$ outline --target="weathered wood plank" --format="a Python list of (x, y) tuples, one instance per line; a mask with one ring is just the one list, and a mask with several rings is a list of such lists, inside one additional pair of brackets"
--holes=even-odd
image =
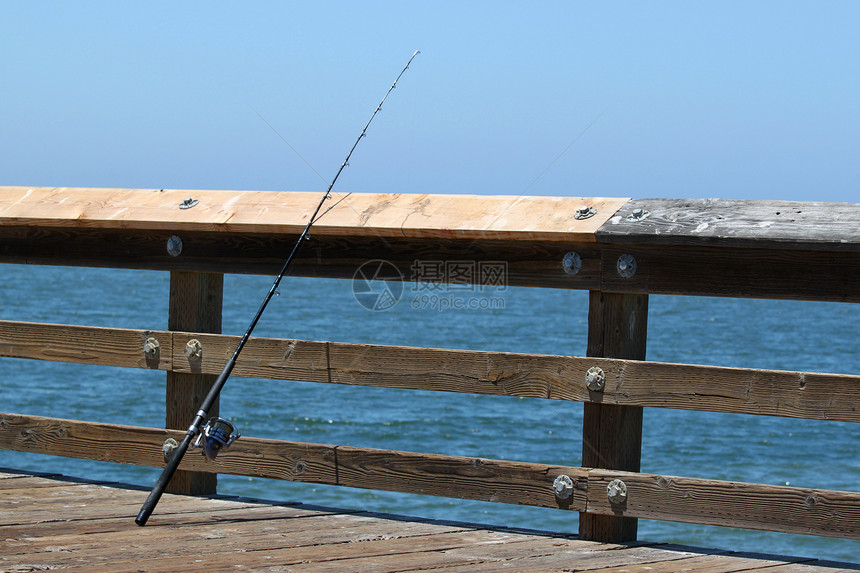
[(726, 573), (745, 572), (751, 569), (777, 566), (792, 563), (810, 562), (814, 559), (769, 556), (749, 554), (748, 555), (714, 551), (710, 554), (685, 557), (681, 559), (631, 564), (594, 569), (592, 573)]
[(605, 224), (595, 233), (599, 241), (642, 245), (646, 244), (699, 245), (765, 248), (797, 250), (860, 251), (860, 203), (835, 203), (813, 202), (709, 199), (637, 199), (627, 203)]
[[(575, 570), (614, 572), (640, 570), (670, 571), (690, 569), (702, 573), (739, 571), (739, 557), (744, 569), (781, 566), (804, 560), (761, 555), (724, 555), (719, 551), (667, 545), (647, 546), (595, 543), (551, 533), (498, 529), (377, 514), (357, 513), (303, 505), (289, 506), (241, 498), (199, 498), (166, 494), (159, 505), (159, 513), (146, 528), (138, 528), (132, 520), (133, 510), (125, 517), (120, 513), (129, 506), (112, 502), (114, 496), (126, 497), (143, 494), (139, 488), (126, 492), (117, 484), (98, 485), (75, 479), (66, 493), (43, 505), (53, 512), (46, 522), (43, 509), (21, 514), (35, 519), (19, 524), (0, 525), (4, 551), (0, 552), (0, 569), (12, 571), (58, 569), (73, 571), (188, 571), (236, 569), (262, 570), (279, 569), (325, 571), (491, 571), (508, 570), (522, 572)], [(101, 504), (68, 506), (66, 501), (83, 488), (94, 492), (93, 499), (101, 499)], [(815, 561), (802, 565), (810, 573), (833, 573)], [(834, 568), (857, 570), (851, 564), (830, 564)], [(37, 500), (45, 488), (29, 490)], [(58, 479), (58, 486), (48, 490), (61, 490), (66, 480)], [(97, 511), (102, 504), (113, 509), (108, 513)], [(22, 502), (24, 510), (33, 504)]]
[[(193, 451), (182, 460), (181, 470), (203, 471), (382, 490), (578, 510), (585, 509), (584, 487), (587, 475), (581, 468), (517, 462), (292, 442), (243, 437), (213, 462), (207, 462)], [(167, 436), (180, 441), (184, 432), (0, 413), (0, 448), (13, 450), (160, 467), (164, 464), (161, 447)], [(575, 484), (573, 495), (565, 500), (556, 499), (553, 489), (554, 478), (562, 474), (570, 476)]]
[[(643, 419), (643, 407), (637, 406), (608, 404), (604, 402), (585, 402), (582, 426), (582, 466), (638, 472), (640, 468)], [(589, 297), (588, 336), (587, 354), (591, 357), (621, 358), (636, 361), (644, 360), (646, 355), (648, 295), (611, 294), (592, 290)], [(584, 539), (608, 542), (634, 541), (637, 536), (637, 520), (626, 516), (597, 515), (589, 513), (580, 513), (579, 534)]]
[[(233, 375), (255, 377), (370, 386), (582, 401), (607, 404), (671, 408), (860, 422), (860, 376), (690, 365), (592, 357), (557, 356), (293, 340), (252, 338), (245, 347)], [(176, 333), (174, 346), (176, 354), (171, 362), (174, 368), (184, 370), (192, 367), (180, 351), (191, 338), (199, 339), (205, 349), (200, 371), (218, 373), (240, 338), (231, 336), (203, 336), (191, 333)], [(586, 373), (595, 365), (605, 372), (606, 383), (603, 392), (590, 392), (585, 385)]]
[[(594, 469), (589, 472), (588, 503), (587, 511), (600, 514), (749, 528), (783, 532), (860, 539), (860, 493), (756, 484), (611, 471)], [(614, 479), (621, 479), (626, 486), (626, 501), (612, 504), (607, 495), (607, 485)]]
[[(583, 401), (608, 404), (756, 414), (798, 418), (860, 422), (860, 376), (704, 366), (588, 357), (539, 355), (326, 342), (255, 337), (249, 340), (233, 372), (234, 376), (482, 394)], [(0, 356), (70, 361), (119, 366), (167, 369), (185, 373), (218, 374), (240, 339), (235, 336), (163, 331), (151, 331), (0, 321)], [(606, 382), (604, 392), (589, 392), (584, 383), (587, 371), (595, 365), (605, 372)], [(157, 362), (146, 362), (143, 353), (143, 341), (153, 335), (162, 345)], [(202, 360), (189, 360), (184, 348), (192, 338), (202, 342)]]
[[(751, 484), (538, 464), (266, 440), (242, 437), (231, 449), (222, 453), (215, 462), (207, 463), (200, 456), (190, 455), (183, 460), (182, 469), (197, 470), (309, 482), (569, 509), (601, 515), (658, 519), (860, 539), (860, 493)], [(181, 437), (182, 432), (2, 414), (0, 418), (0, 448), (157, 466), (162, 464), (160, 446), (165, 436)], [(569, 475), (577, 486), (569, 503), (557, 501), (551, 487), (557, 475)], [(622, 478), (628, 489), (626, 504), (610, 504), (605, 492), (609, 480)], [(100, 511), (111, 510), (107, 515), (116, 517), (116, 510), (94, 502)], [(137, 505), (129, 497), (127, 510), (130, 516)], [(9, 523), (18, 523), (18, 515), (8, 512)], [(87, 506), (86, 495), (80, 495), (77, 503)]]
[[(13, 187), (0, 187), (0, 225), (62, 226), (183, 231), (220, 231), (242, 233), (299, 234), (321, 198), (319, 193), (283, 192)], [(475, 239), (513, 239), (593, 242), (593, 234), (627, 199), (563, 197), (375, 194), (353, 193), (339, 203), (332, 202), (331, 210), (313, 226), (318, 235), (358, 235), (378, 237), (433, 237)], [(584, 205), (595, 207), (598, 212), (591, 218), (575, 219), (576, 210)], [(180, 206), (188, 196), (199, 201), (193, 207), (180, 210)]]
[[(160, 270), (276, 275), (283, 265), (285, 255), (294, 245), (298, 235), (275, 235), (180, 231), (159, 231), (112, 229), (25, 227), (8, 227), (0, 225), (0, 262), (24, 264), (64, 265)], [(295, 258), (290, 275), (351, 279), (362, 264), (372, 260), (384, 259), (397, 267), (406, 280), (419, 279), (412, 270), (417, 261), (474, 261), (478, 263), (504, 263), (506, 267), (505, 285), (580, 289), (597, 288), (600, 277), (600, 254), (594, 243), (473, 239), (326, 236), (314, 233)], [(580, 254), (582, 265), (578, 273), (566, 272), (563, 263), (565, 255), (572, 250)], [(168, 253), (167, 242), (174, 234), (182, 240), (182, 250), (175, 257)]]
[[(175, 271), (170, 274), (168, 328), (172, 330), (191, 330), (220, 334), (222, 319), (223, 275), (215, 273), (202, 273)], [(215, 380), (215, 375), (196, 372), (183, 372), (172, 370), (166, 373), (165, 412), (165, 428), (185, 430), (194, 418)], [(173, 493), (202, 494), (217, 492), (217, 475), (213, 473), (178, 470), (171, 479), (165, 491)], [(211, 417), (219, 417), (219, 401), (217, 397), (207, 413)]]
[[(172, 332), (93, 327), (9, 321), (0, 321), (0, 356), (86, 364), (167, 370), (171, 369), (172, 349)], [(148, 338), (154, 338), (158, 343), (158, 349), (151, 359), (146, 356), (144, 346)]]
[[(860, 302), (860, 293), (856, 287), (860, 279), (860, 251), (836, 251), (828, 252), (792, 250), (770, 250), (743, 248), (704, 246), (640, 245), (627, 243), (606, 245), (602, 252), (603, 259), (601, 289), (610, 292), (666, 294), (843, 302)], [(635, 274), (625, 277), (618, 273), (618, 260), (623, 255), (633, 256), (636, 262)]]

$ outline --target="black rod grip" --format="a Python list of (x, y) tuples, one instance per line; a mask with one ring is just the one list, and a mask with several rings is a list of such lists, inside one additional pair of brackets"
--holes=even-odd
[(176, 470), (189, 447), (193, 438), (195, 437), (193, 433), (188, 432), (185, 437), (175, 450), (162, 472), (159, 478), (141, 508), (135, 520), (136, 524), (143, 527), (147, 522)]

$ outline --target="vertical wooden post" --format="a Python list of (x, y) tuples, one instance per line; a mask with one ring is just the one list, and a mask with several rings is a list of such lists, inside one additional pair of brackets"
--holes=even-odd
[[(223, 274), (180, 271), (172, 271), (170, 277), (170, 289), (168, 330), (179, 331), (221, 333), (223, 282)], [(166, 428), (186, 430), (193, 419), (216, 377), (211, 375), (168, 372), (166, 390)], [(216, 493), (217, 474), (179, 470), (173, 476), (166, 490), (171, 493), (196, 494)], [(218, 402), (209, 411), (209, 416), (218, 416)]]
[[(599, 291), (591, 291), (589, 301), (587, 356), (644, 360), (646, 351), (648, 295), (607, 293)], [(592, 403), (584, 403), (582, 466), (627, 471), (640, 471), (643, 412), (642, 407)], [(636, 540), (638, 520), (631, 518), (589, 514), (582, 512), (580, 516), (579, 536), (584, 539), (607, 542), (619, 542)]]

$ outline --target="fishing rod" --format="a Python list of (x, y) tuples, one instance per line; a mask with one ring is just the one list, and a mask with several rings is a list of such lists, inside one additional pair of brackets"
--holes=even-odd
[(232, 355), (227, 361), (198, 410), (181, 443), (177, 446), (140, 510), (135, 520), (139, 526), (144, 526), (147, 522), (189, 447), (201, 447), (205, 458), (210, 461), (214, 460), (220, 450), (228, 447), (240, 436), (233, 424), (222, 418), (211, 418), (201, 430), (201, 426), (230, 375), (241, 352), (271, 299), (278, 291), (279, 284), (288, 271), (303, 242), (308, 239), (311, 226), (349, 194), (338, 200), (332, 207), (320, 214), (323, 205), (331, 196), (331, 192), (344, 168), (348, 166), (351, 156), (384, 103), (413, 60), (420, 52), (416, 50), (388, 90), (378, 105), (348, 153), (300, 235), (276, 278)]

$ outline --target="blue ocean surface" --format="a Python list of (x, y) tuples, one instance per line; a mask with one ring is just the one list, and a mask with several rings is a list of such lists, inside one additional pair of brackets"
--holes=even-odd
[[(581, 461), (582, 403), (373, 388), (232, 377), (221, 396), (221, 414), (236, 423), (245, 436), (579, 466)], [(489, 292), (446, 290), (439, 292), (408, 282), (372, 311), (356, 296), (353, 281), (287, 277), (254, 332), (256, 336), (548, 354), (585, 355), (588, 299), (587, 292), (531, 288), (499, 288)], [(858, 424), (646, 408), (641, 471), (650, 473), (853, 491), (860, 489), (860, 428)], [(860, 305), (847, 304), (668, 296), (650, 297), (648, 360), (848, 374), (860, 374)], [(0, 319), (161, 330), (167, 328), (168, 272), (0, 264)], [(134, 425), (163, 427), (165, 372), (0, 358), (0, 411)], [(576, 533), (576, 512), (220, 475), (219, 492), (488, 524)], [(860, 562), (860, 541), (641, 520), (639, 539)], [(159, 473), (157, 469), (0, 450), (0, 467), (50, 472), (151, 486)], [(226, 275), (222, 332), (242, 334), (271, 284), (272, 277)]]

